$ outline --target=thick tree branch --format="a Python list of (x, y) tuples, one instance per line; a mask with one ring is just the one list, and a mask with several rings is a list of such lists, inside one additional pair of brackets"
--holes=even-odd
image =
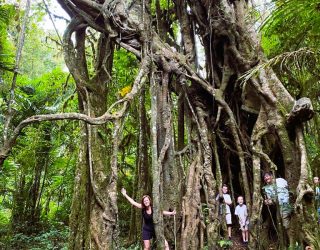
[(253, 129), (251, 140), (251, 148), (253, 152), (252, 160), (253, 170), (253, 193), (252, 197), (255, 202), (251, 206), (251, 214), (250, 216), (253, 229), (251, 233), (252, 233), (254, 237), (250, 242), (250, 247), (255, 248), (259, 246), (260, 242), (259, 242), (261, 222), (261, 214), (263, 202), (263, 199), (261, 195), (261, 160), (260, 158), (262, 150), (262, 143), (261, 143), (263, 136), (268, 133), (267, 124), (267, 117), (265, 109), (261, 106), (258, 118)]
[(241, 144), (240, 137), (238, 133), (237, 124), (232, 111), (229, 106), (219, 95), (216, 100), (223, 108), (228, 115), (229, 117), (229, 124), (228, 124), (232, 132), (233, 137), (235, 141), (235, 145), (238, 153), (240, 163), (241, 171), (243, 182), (245, 194), (245, 198), (248, 205), (249, 207), (251, 204), (251, 199), (249, 186), (247, 173), (245, 161), (244, 156), (244, 152)]
[[(18, 137), (23, 128), (30, 124), (45, 121), (68, 120), (76, 120), (83, 121), (92, 125), (100, 125), (106, 123), (107, 121), (111, 121), (119, 119), (124, 116), (125, 112), (128, 108), (129, 104), (137, 94), (146, 80), (148, 71), (149, 71), (150, 58), (147, 57), (142, 63), (140, 70), (135, 80), (132, 88), (130, 92), (122, 99), (113, 104), (102, 116), (98, 117), (91, 117), (87, 115), (79, 113), (67, 113), (44, 115), (38, 115), (32, 116), (20, 122), (18, 126), (14, 130), (10, 139), (6, 140), (3, 145), (0, 149), (0, 166), (1, 166), (15, 144)], [(112, 111), (116, 104), (124, 103), (119, 111)]]

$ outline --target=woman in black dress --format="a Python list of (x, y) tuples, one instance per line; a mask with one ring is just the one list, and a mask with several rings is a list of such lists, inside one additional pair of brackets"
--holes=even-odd
[[(152, 203), (150, 196), (146, 195), (145, 194), (142, 198), (141, 203), (134, 201), (131, 197), (126, 194), (126, 190), (122, 187), (121, 192), (130, 203), (136, 207), (142, 209), (142, 213), (144, 224), (143, 222), (142, 233), (142, 237), (144, 244), (144, 250), (149, 250), (151, 245), (150, 241), (155, 235), (153, 220), (153, 216)], [(176, 213), (175, 211), (169, 212), (171, 211), (163, 211), (164, 216), (165, 215), (175, 215)], [(169, 250), (169, 246), (166, 240), (165, 241), (165, 250)]]

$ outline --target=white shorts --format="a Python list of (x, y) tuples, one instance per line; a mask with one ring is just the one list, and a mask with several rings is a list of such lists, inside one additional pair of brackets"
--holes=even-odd
[(231, 216), (231, 212), (230, 214), (226, 214), (226, 221), (227, 225), (231, 225), (232, 223)]

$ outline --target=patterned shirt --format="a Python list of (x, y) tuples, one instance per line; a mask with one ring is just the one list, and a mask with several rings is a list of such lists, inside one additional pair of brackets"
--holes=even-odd
[(320, 188), (318, 185), (315, 189), (315, 199), (317, 207), (320, 207)]
[(286, 180), (282, 178), (277, 178), (275, 183), (270, 184), (263, 187), (264, 192), (266, 195), (268, 199), (273, 199), (271, 200), (276, 201), (278, 197), (278, 199), (279, 205), (288, 204), (289, 202), (289, 196), (288, 185)]

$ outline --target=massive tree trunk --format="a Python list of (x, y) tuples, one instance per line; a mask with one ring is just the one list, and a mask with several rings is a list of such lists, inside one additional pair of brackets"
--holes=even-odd
[[(198, 249), (206, 243), (210, 249), (216, 248), (220, 227), (225, 221), (218, 222), (218, 204), (214, 199), (223, 182), (231, 182), (235, 195), (243, 195), (250, 210), (252, 221), (252, 247), (258, 247), (263, 223), (261, 188), (261, 171), (272, 170), (279, 176), (286, 178), (296, 198), (294, 218), (299, 223), (291, 224), (291, 229), (298, 230), (302, 235), (289, 234), (291, 244), (298, 242), (313, 245), (317, 231), (310, 228), (316, 226), (310, 211), (313, 205), (309, 198), (312, 193), (307, 176), (308, 169), (301, 118), (288, 126), (288, 117), (295, 102), (270, 67), (261, 68), (258, 74), (238, 80), (246, 72), (265, 60), (254, 32), (247, 21), (248, 1), (204, 0), (173, 1), (174, 9), (168, 3), (166, 15), (161, 15), (159, 1), (155, 1), (156, 13), (152, 12), (148, 1), (103, 1), (72, 0), (59, 2), (73, 18), (66, 33), (65, 46), (72, 44), (71, 34), (76, 33), (77, 46), (66, 47), (67, 63), (77, 83), (81, 111), (91, 116), (101, 115), (105, 110), (97, 91), (101, 91), (104, 81), (90, 81), (84, 63), (84, 39), (86, 27), (90, 26), (141, 59), (141, 67), (136, 81), (143, 85), (148, 74), (151, 84), (151, 139), (154, 217), (159, 246), (163, 246), (163, 221), (161, 211), (171, 204), (181, 211), (181, 222), (179, 234), (182, 249)], [(107, 159), (102, 160), (100, 143), (95, 128), (87, 127), (83, 141), (75, 191), (71, 224), (73, 249), (88, 248), (91, 242), (93, 248), (110, 249), (117, 231), (116, 180), (116, 165), (110, 165)], [(170, 27), (159, 29), (169, 21), (179, 22), (183, 43), (182, 47), (175, 43)], [(195, 52), (197, 36), (201, 42), (205, 53), (205, 71), (200, 71)], [(179, 136), (185, 136), (178, 139), (178, 149), (174, 143), (174, 116), (178, 116)], [(183, 116), (176, 115), (176, 104), (170, 100), (173, 95), (179, 96), (179, 110), (184, 107)], [(172, 11), (177, 9), (178, 17), (171, 16)], [(125, 100), (131, 100), (134, 94), (130, 92)], [(113, 153), (115, 158), (117, 146), (115, 142)], [(175, 176), (178, 172), (183, 176), (178, 180)], [(310, 227), (303, 226), (305, 221), (310, 222)], [(188, 141), (187, 148), (183, 148), (184, 140)], [(73, 57), (68, 51), (77, 51)], [(92, 173), (92, 164), (97, 164)], [(180, 124), (185, 121), (185, 128)], [(183, 132), (186, 127), (189, 133)], [(133, 93), (139, 93), (136, 88)]]
[[(116, 169), (117, 161), (117, 150), (119, 143), (119, 132), (121, 129), (119, 122), (115, 121), (113, 134), (108, 133), (106, 125), (95, 126), (87, 124), (81, 124), (82, 135), (79, 153), (79, 161), (76, 169), (74, 190), (70, 220), (70, 225), (71, 231), (69, 249), (110, 249), (117, 246), (117, 221), (116, 188), (117, 173)], [(107, 96), (112, 66), (113, 44), (107, 36), (100, 34), (98, 40), (96, 49), (97, 55), (93, 54), (94, 62), (94, 72), (89, 73), (85, 46), (87, 25), (83, 25), (83, 21), (77, 17), (74, 17), (66, 30), (64, 37), (64, 49), (66, 62), (75, 80), (79, 99), (79, 111), (91, 117), (98, 117), (105, 113), (107, 109)], [(75, 44), (74, 46), (71, 37), (75, 33)]]

